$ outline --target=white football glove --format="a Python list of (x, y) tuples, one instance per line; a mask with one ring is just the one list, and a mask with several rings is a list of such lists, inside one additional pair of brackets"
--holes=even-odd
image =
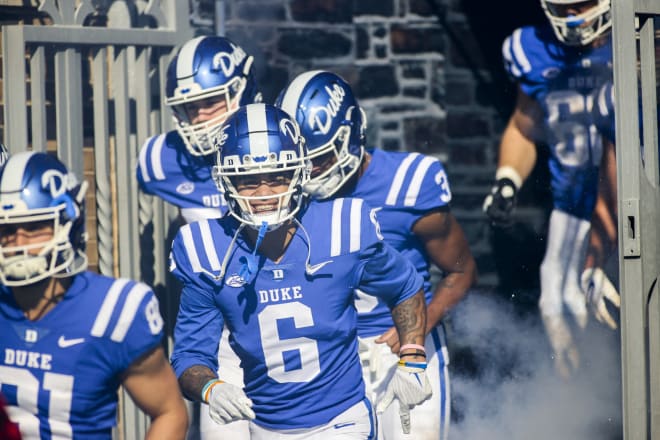
[(410, 419), (410, 409), (422, 403), (431, 397), (432, 393), (431, 385), (425, 373), (425, 368), (419, 368), (401, 365), (398, 365), (392, 377), (387, 385), (386, 391), (377, 406), (377, 413), (383, 413), (395, 398), (399, 401), (400, 415), (403, 433), (407, 434), (410, 433), (411, 422)]
[(603, 270), (600, 267), (586, 268), (581, 275), (581, 286), (586, 297), (587, 303), (598, 321), (607, 325), (612, 329), (617, 329), (617, 323), (608, 311), (606, 301), (608, 301), (617, 308), (620, 308), (620, 295)]
[(252, 402), (245, 394), (241, 388), (225, 382), (215, 385), (211, 390), (208, 403), (209, 407), (210, 416), (217, 424), (226, 424), (234, 421), (255, 418), (255, 414), (252, 408)]

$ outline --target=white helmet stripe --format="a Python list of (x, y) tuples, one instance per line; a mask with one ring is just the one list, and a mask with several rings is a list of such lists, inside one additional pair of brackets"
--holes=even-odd
[(27, 151), (29, 152), (22, 152), (12, 155), (6, 165), (0, 184), (0, 191), (3, 195), (3, 201), (20, 200), (20, 191), (26, 166), (29, 159), (33, 156), (34, 152)]
[(320, 70), (306, 72), (300, 75), (287, 87), (287, 91), (283, 97), (281, 105), (282, 110), (288, 113), (291, 117), (296, 118), (296, 111), (300, 98), (305, 86), (312, 77), (323, 72)]
[(178, 56), (176, 70), (176, 75), (177, 79), (191, 77), (193, 74), (193, 65), (194, 57), (198, 44), (206, 37), (200, 36), (189, 41), (182, 46)]
[(255, 104), (247, 107), (247, 118), (249, 133), (250, 155), (258, 157), (268, 155), (269, 151), (268, 145), (268, 141), (266, 113), (266, 108), (265, 104)]

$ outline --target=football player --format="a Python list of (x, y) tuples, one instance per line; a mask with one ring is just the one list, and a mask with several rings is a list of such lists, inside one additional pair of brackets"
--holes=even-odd
[[(380, 437), (388, 440), (402, 438), (429, 439), (446, 439), (449, 427), (450, 405), (447, 349), (442, 319), (452, 307), (463, 298), (476, 278), (476, 265), (463, 232), (449, 208), (451, 194), (445, 169), (437, 159), (417, 153), (386, 152), (380, 149), (364, 150), (366, 118), (347, 82), (337, 75), (326, 71), (310, 71), (297, 76), (279, 95), (277, 105), (295, 117), (306, 140), (306, 152), (313, 165), (310, 181), (305, 185), (305, 191), (315, 198), (322, 200), (348, 196), (361, 198), (378, 212), (380, 228), (386, 242), (396, 249), (410, 261), (423, 278), (427, 311), (424, 350), (428, 364), (427, 371), (435, 397), (414, 409), (412, 420), (406, 415), (407, 409), (395, 402), (379, 419)], [(387, 404), (384, 385), (395, 368), (401, 344), (386, 303), (357, 291), (358, 328), (364, 378), (371, 396), (383, 411)], [(443, 278), (433, 289), (429, 271), (431, 263), (436, 265), (445, 273)], [(405, 436), (397, 416), (400, 411), (404, 412), (404, 429), (409, 432)]]
[[(420, 278), (412, 264), (382, 241), (374, 212), (360, 199), (339, 199), (325, 203), (307, 202), (301, 190), (310, 173), (297, 123), (287, 113), (271, 105), (252, 104), (238, 110), (225, 123), (220, 134), (214, 178), (226, 195), (230, 215), (217, 220), (205, 220), (182, 226), (173, 243), (170, 268), (184, 285), (175, 330), (175, 347), (171, 358), (185, 396), (208, 403), (212, 418), (222, 423), (240, 419), (249, 419), (252, 439), (372, 439), (376, 434), (372, 407), (365, 394), (357, 345), (357, 317), (353, 293), (355, 287), (388, 303), (401, 338), (401, 357), (388, 385), (388, 394), (410, 408), (431, 396), (422, 344), (426, 315)], [(245, 390), (217, 377), (217, 337), (225, 324), (229, 331), (229, 342), (242, 361)]]
[(78, 181), (56, 157), (44, 153), (22, 152), (10, 157), (0, 172), (0, 353), (0, 391), (7, 399), (10, 418), (18, 424), (24, 438), (70, 438), (87, 437), (110, 439), (115, 424), (119, 385), (123, 386), (141, 409), (151, 417), (148, 439), (184, 439), (187, 425), (186, 409), (174, 375), (162, 349), (163, 325), (157, 298), (148, 286), (125, 279), (114, 279), (87, 271), (84, 197), (87, 185)]
[(620, 296), (617, 289), (606, 274), (605, 268), (608, 258), (616, 254), (617, 232), (617, 209), (616, 162), (614, 142), (614, 98), (612, 82), (607, 82), (594, 93), (593, 109), (594, 123), (603, 136), (603, 153), (599, 170), (598, 189), (597, 199), (591, 221), (588, 243), (588, 248), (581, 277), (581, 285), (589, 307), (596, 319), (613, 329), (617, 328), (617, 321), (609, 304), (617, 310), (620, 306)]
[(573, 341), (570, 325), (563, 315), (565, 307), (574, 316), (577, 327), (585, 327), (587, 320), (587, 310), (579, 282), (585, 252), (589, 223), (596, 201), (598, 169), (602, 154), (602, 140), (591, 119), (591, 93), (612, 77), (611, 21), (610, 0), (540, 0), (549, 23), (541, 26), (530, 26), (517, 29), (502, 43), (506, 70), (517, 83), (518, 91), (515, 108), (502, 136), (494, 185), (484, 201), (483, 208), (494, 226), (511, 224), (517, 193), (532, 170), (537, 158), (536, 144), (548, 145), (553, 210), (550, 216), (546, 250), (540, 269), (541, 294), (539, 301), (540, 311), (553, 352), (555, 366), (561, 377), (569, 377), (579, 365), (579, 353)]
[(141, 190), (148, 194), (155, 195), (179, 208), (183, 219), (187, 222), (204, 218), (218, 218), (226, 211), (224, 199), (215, 186), (210, 174), (215, 146), (212, 140), (225, 119), (240, 106), (261, 100), (253, 74), (253, 57), (246, 54), (244, 50), (227, 38), (216, 36), (201, 36), (186, 42), (169, 64), (167, 72), (165, 103), (172, 109), (175, 130), (149, 138), (140, 150), (137, 177)]
[[(184, 44), (169, 64), (167, 75), (165, 103), (172, 109), (176, 129), (148, 139), (140, 151), (137, 178), (142, 191), (157, 196), (179, 208), (182, 217), (187, 222), (205, 218), (218, 218), (226, 212), (226, 204), (223, 195), (217, 188), (211, 177), (214, 155), (213, 137), (225, 119), (241, 105), (261, 101), (254, 76), (253, 59), (238, 45), (226, 38), (217, 36), (196, 37)], [(211, 420), (204, 405), (200, 415), (200, 432), (202, 440), (230, 436), (236, 440), (249, 440), (248, 422), (238, 422), (232, 425), (220, 426)], [(240, 385), (242, 378), (238, 358), (231, 350), (225, 337), (221, 342), (219, 354), (225, 378)]]

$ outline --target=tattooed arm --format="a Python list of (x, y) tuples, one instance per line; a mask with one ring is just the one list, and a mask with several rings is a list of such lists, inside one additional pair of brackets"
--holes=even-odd
[[(425, 299), (423, 289), (420, 289), (415, 295), (399, 304), (392, 309), (392, 315), (396, 330), (392, 329), (393, 335), (389, 331), (377, 339), (376, 342), (388, 342), (393, 352), (399, 354), (400, 346), (408, 344), (424, 345), (426, 331), (426, 310)], [(386, 339), (378, 341), (378, 339), (385, 338), (388, 334), (396, 340), (392, 346)], [(415, 361), (415, 357), (412, 357), (408, 360)], [(404, 352), (414, 351), (409, 349)], [(423, 357), (418, 360), (423, 360)]]
[(185, 397), (192, 401), (201, 401), (201, 391), (205, 384), (210, 380), (217, 379), (217, 375), (212, 370), (205, 366), (199, 365), (194, 365), (184, 371), (178, 379), (179, 385)]

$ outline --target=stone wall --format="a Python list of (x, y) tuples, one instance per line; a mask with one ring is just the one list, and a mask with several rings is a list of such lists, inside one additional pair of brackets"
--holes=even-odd
[(418, 151), (436, 156), (445, 163), (454, 195), (452, 209), (465, 230), (480, 268), (480, 287), (533, 288), (537, 282), (536, 269), (543, 250), (543, 235), (547, 201), (546, 177), (541, 165), (522, 192), (517, 224), (512, 230), (496, 231), (489, 227), (481, 210), (481, 203), (491, 184), (496, 164), (499, 137), (513, 105), (514, 91), (502, 68), (500, 43), (515, 27), (544, 20), (537, 1), (513, 0), (507, 2), (507, 9), (516, 13), (504, 14), (498, 2), (473, 2), (454, 0), (231, 0), (222, 1), (191, 0), (192, 21), (198, 34), (215, 33), (216, 5), (224, 5), (226, 34), (255, 56), (259, 82), (267, 102), (272, 102), (289, 79), (308, 69), (327, 69), (338, 73), (351, 83), (368, 115), (369, 125), (368, 134), (369, 144), (391, 150)]

